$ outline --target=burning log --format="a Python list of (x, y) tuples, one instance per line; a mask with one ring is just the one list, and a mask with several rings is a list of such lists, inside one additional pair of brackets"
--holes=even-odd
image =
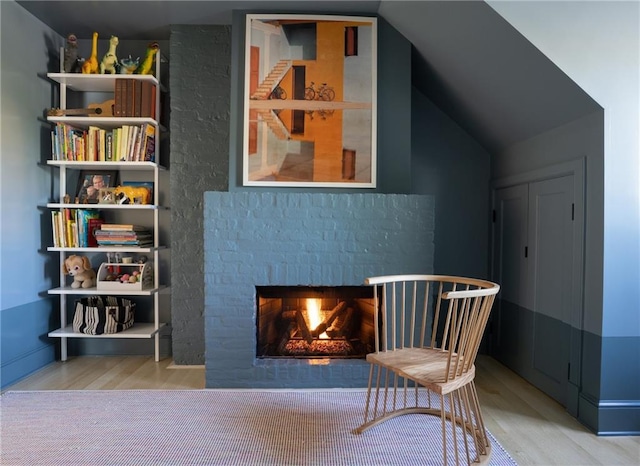
[(313, 340), (313, 337), (308, 327), (303, 314), (301, 310), (296, 310), (296, 322), (304, 340), (306, 340), (308, 344), (311, 344)]
[(278, 346), (278, 354), (284, 354), (288, 341), (295, 335), (297, 328), (297, 324), (294, 322), (290, 322), (286, 330), (284, 331)]
[(347, 305), (346, 301), (342, 301), (337, 304), (324, 320), (314, 329), (312, 333), (315, 338), (322, 334), (331, 326), (333, 322), (338, 316), (342, 314)]
[(347, 337), (351, 333), (351, 329), (353, 321), (354, 309), (351, 307), (349, 307), (346, 312), (341, 313), (333, 322), (330, 328), (326, 330), (327, 335), (332, 338)]
[(285, 320), (296, 320), (297, 312), (299, 311), (294, 310), (290, 310), (288, 311), (283, 311), (281, 314), (282, 319)]

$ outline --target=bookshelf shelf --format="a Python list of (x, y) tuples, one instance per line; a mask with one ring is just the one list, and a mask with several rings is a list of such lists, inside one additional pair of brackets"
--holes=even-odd
[[(67, 339), (74, 338), (154, 339), (155, 360), (160, 361), (160, 330), (167, 325), (161, 321), (161, 310), (167, 314), (169, 286), (163, 283), (170, 263), (168, 252), (168, 230), (160, 215), (168, 209), (164, 203), (168, 189), (165, 166), (160, 165), (160, 132), (166, 130), (160, 123), (160, 92), (164, 89), (159, 80), (161, 59), (159, 50), (156, 57), (154, 75), (48, 73), (47, 78), (59, 87), (59, 106), (45, 119), (52, 127), (51, 156), (45, 165), (56, 169), (50, 171), (58, 194), (45, 207), (51, 211), (53, 243), (46, 245), (46, 252), (58, 255), (60, 264), (59, 285), (46, 291), (60, 300), (60, 328), (47, 333), (50, 338), (60, 338), (62, 361), (67, 359)], [(139, 297), (134, 326), (116, 334), (91, 335), (73, 331), (74, 296), (106, 296)], [(134, 264), (144, 256), (147, 260), (139, 282), (111, 288), (111, 278), (103, 276), (99, 284), (88, 288), (71, 288), (71, 279), (64, 271), (65, 259), (72, 255), (81, 255), (89, 258), (94, 271), (109, 270), (109, 274), (124, 274), (125, 264), (118, 266), (119, 258), (114, 262), (112, 253), (132, 255)], [(128, 182), (152, 188), (151, 204), (142, 204), (139, 197), (125, 204), (117, 197), (115, 203), (86, 204), (63, 202), (76, 199), (82, 192), (82, 180), (92, 180), (92, 174), (111, 173), (109, 180), (123, 186)], [(87, 109), (67, 109), (67, 94), (71, 91), (85, 93), (105, 93), (102, 104), (87, 104), (88, 109), (99, 107), (101, 114), (89, 116)], [(98, 230), (105, 230), (103, 223), (122, 225), (115, 233), (92, 234)], [(108, 261), (116, 266), (116, 271), (100, 264)], [(96, 246), (96, 244), (116, 244), (112, 246)], [(113, 189), (116, 184), (107, 184)]]
[(62, 203), (48, 203), (46, 207), (53, 209), (72, 209), (115, 210), (166, 210), (166, 207), (149, 204), (145, 205), (137, 204), (80, 204), (68, 203), (70, 204)]
[(64, 167), (74, 169), (114, 169), (118, 170), (122, 169), (131, 170), (151, 170), (156, 168), (160, 170), (166, 170), (166, 168), (153, 162), (147, 161), (95, 161), (91, 162), (79, 161), (57, 160), (48, 160), (47, 165), (58, 167)]
[(166, 324), (162, 323), (156, 328), (154, 324), (148, 323), (135, 323), (131, 328), (115, 334), (99, 335), (90, 335), (74, 332), (73, 328), (71, 325), (49, 332), (47, 336), (62, 338), (142, 338), (153, 338)]
[(124, 125), (141, 125), (146, 123), (151, 125), (158, 126), (157, 122), (151, 118), (145, 117), (84, 117), (62, 116), (48, 116), (48, 121), (52, 123), (66, 123), (81, 128), (87, 128), (90, 126), (99, 126), (105, 129), (111, 129), (123, 126)]
[(62, 86), (66, 86), (68, 90), (84, 92), (113, 92), (116, 79), (125, 76), (129, 79), (144, 81), (149, 81), (154, 84), (158, 85), (159, 83), (155, 76), (151, 75), (130, 75), (108, 74), (85, 75), (74, 73), (48, 73), (46, 77)]
[(59, 287), (48, 290), (48, 294), (55, 295), (107, 295), (130, 296), (150, 296), (158, 293), (162, 290), (166, 288), (166, 286), (162, 286), (138, 290), (99, 290), (95, 287), (85, 288), (73, 288), (69, 286)]
[(114, 246), (102, 246), (98, 247), (78, 247), (74, 248), (66, 247), (47, 247), (47, 251), (52, 252), (72, 252), (76, 253), (80, 252), (95, 253), (122, 252), (131, 253), (149, 253), (158, 250), (166, 249), (166, 246), (150, 247), (136, 247)]

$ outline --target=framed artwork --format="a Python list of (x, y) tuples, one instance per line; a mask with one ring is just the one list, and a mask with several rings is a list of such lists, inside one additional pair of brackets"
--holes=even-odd
[(100, 190), (104, 188), (111, 188), (115, 187), (118, 171), (81, 171), (78, 180), (77, 192), (76, 197), (81, 204), (94, 204), (100, 202)]
[(377, 18), (321, 15), (247, 14), (246, 19), (246, 34), (243, 131), (243, 184), (247, 186), (371, 188), (376, 187), (376, 108)]

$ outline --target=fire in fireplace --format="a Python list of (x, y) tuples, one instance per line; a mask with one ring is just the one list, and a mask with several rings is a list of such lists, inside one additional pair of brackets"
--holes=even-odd
[(358, 286), (319, 287), (296, 286), (256, 287), (257, 295), (257, 358), (363, 358), (374, 349), (373, 288)]

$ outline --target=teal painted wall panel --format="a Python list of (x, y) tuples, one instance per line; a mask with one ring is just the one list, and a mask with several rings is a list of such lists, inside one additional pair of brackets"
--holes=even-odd
[[(640, 435), (640, 338), (626, 337), (613, 337), (603, 338), (595, 334), (568, 327), (566, 323), (539, 314), (504, 300), (497, 300), (493, 310), (489, 333), (490, 351), (494, 357), (535, 386), (555, 398), (560, 395), (569, 412), (590, 429), (600, 435)], [(567, 374), (569, 378), (565, 393), (557, 393), (558, 388), (532, 367), (535, 353), (538, 367), (553, 367), (555, 358), (566, 342), (558, 341), (559, 336), (571, 337), (571, 344), (582, 341), (582, 361), (574, 360), (576, 351), (569, 352), (570, 369)], [(534, 351), (534, 326), (539, 336), (548, 347), (548, 351)]]
[(0, 311), (0, 381), (3, 388), (15, 382), (54, 361), (56, 356), (56, 342), (47, 336), (48, 332), (56, 327), (54, 306), (50, 298)]

